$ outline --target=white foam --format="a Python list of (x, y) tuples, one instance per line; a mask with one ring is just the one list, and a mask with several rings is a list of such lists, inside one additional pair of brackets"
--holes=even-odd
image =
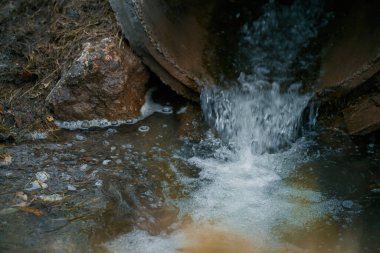
[(117, 120), (97, 119), (88, 120), (66, 121), (62, 121), (56, 120), (55, 123), (59, 128), (71, 130), (84, 129), (93, 128), (91, 127), (106, 128), (111, 126), (115, 126), (128, 125), (135, 124), (144, 119), (150, 116), (155, 113), (169, 114), (173, 113), (173, 109), (169, 106), (163, 106), (159, 104), (154, 102), (152, 98), (152, 95), (156, 88), (150, 88), (145, 96), (145, 102), (140, 111), (140, 116), (136, 118), (121, 119)]
[(184, 235), (180, 233), (169, 235), (150, 236), (147, 232), (136, 230), (109, 243), (105, 244), (108, 251), (115, 253), (126, 253), (124, 252), (133, 253), (173, 253), (177, 252), (176, 248), (183, 244), (184, 239)]

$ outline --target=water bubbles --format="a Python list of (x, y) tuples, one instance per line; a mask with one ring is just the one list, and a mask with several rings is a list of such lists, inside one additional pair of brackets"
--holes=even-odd
[(342, 206), (347, 209), (351, 209), (354, 205), (353, 201), (349, 200), (345, 200), (342, 202)]
[(80, 141), (85, 141), (86, 139), (87, 138), (82, 135), (78, 134), (75, 136), (75, 140)]
[(134, 124), (138, 121), (135, 119), (131, 119), (133, 118), (125, 120), (125, 124), (130, 124), (128, 125), (133, 124)]
[(116, 132), (117, 134), (117, 130), (113, 128), (110, 128), (109, 130), (108, 128), (104, 134), (105, 137), (108, 137), (115, 134)]
[(81, 128), (88, 129), (86, 128), (90, 128), (90, 123), (87, 121), (83, 121), (81, 125)]
[(78, 189), (76, 187), (70, 184), (67, 186), (67, 190), (70, 191), (75, 191)]
[(122, 147), (124, 149), (132, 149), (134, 146), (131, 144), (123, 144)]
[(30, 139), (35, 140), (43, 140), (47, 138), (48, 136), (49, 135), (45, 132), (41, 132), (35, 131), (31, 133), (30, 134)]
[(145, 125), (141, 126), (138, 128), (138, 131), (143, 132), (148, 132), (150, 129), (150, 127)]
[(161, 112), (165, 114), (169, 114), (173, 113), (173, 111), (172, 107), (168, 106), (163, 106), (161, 110)]
[(116, 120), (112, 120), (114, 121), (111, 121), (111, 125), (114, 126), (118, 126), (119, 124), (120, 123)]

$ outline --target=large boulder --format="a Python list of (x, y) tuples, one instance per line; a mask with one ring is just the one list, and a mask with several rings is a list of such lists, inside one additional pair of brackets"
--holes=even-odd
[(116, 39), (110, 38), (105, 38), (98, 42), (92, 43), (86, 43), (81, 54), (63, 74), (61, 78), (47, 97), (47, 101), (51, 107), (56, 118), (63, 120), (79, 120), (104, 118), (110, 120), (134, 117), (138, 116), (141, 107), (144, 103), (144, 96), (147, 90), (146, 84), (149, 78), (149, 73), (145, 67), (126, 45), (122, 43), (120, 46)]

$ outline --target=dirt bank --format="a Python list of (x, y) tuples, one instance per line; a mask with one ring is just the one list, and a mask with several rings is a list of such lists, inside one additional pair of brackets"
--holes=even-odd
[(50, 113), (46, 105), (45, 98), (61, 76), (63, 71), (81, 51), (84, 43), (96, 41), (106, 37), (111, 38), (117, 38), (121, 43), (125, 43), (122, 37), (109, 4), (107, 0), (91, 0), (87, 1), (75, 0), (22, 0), (18, 1), (3, 1), (0, 5), (0, 118), (0, 142), (8, 140), (11, 134), (17, 139), (27, 132), (37, 130), (52, 130), (53, 126)]

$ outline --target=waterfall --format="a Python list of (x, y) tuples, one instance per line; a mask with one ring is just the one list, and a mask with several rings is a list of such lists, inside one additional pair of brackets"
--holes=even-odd
[(225, 89), (215, 85), (209, 85), (202, 90), (201, 101), (205, 117), (218, 132), (221, 137), (240, 152), (248, 150), (253, 153), (272, 153), (290, 145), (299, 135), (302, 114), (312, 96), (313, 81), (310, 74), (315, 70), (318, 55), (309, 49), (317, 35), (322, 11), (320, 1), (296, 1), (290, 5), (281, 5), (271, 0), (263, 9), (263, 15), (257, 20), (251, 24), (245, 24), (242, 28), (241, 50), (248, 59), (248, 65), (234, 84)]

